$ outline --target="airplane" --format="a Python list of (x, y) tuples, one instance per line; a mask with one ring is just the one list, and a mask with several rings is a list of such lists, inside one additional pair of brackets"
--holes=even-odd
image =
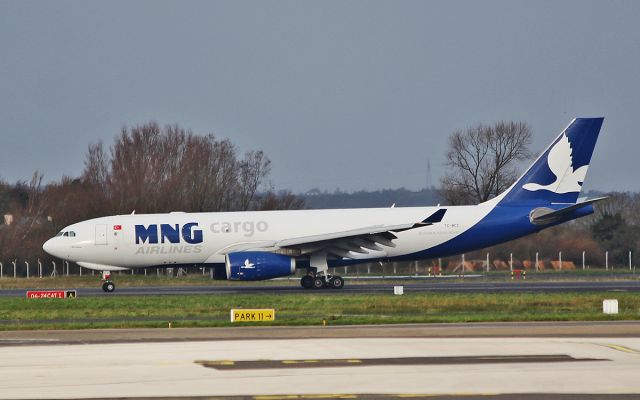
[(329, 273), (329, 268), (379, 261), (408, 261), (444, 257), (467, 252), (515, 239), (593, 213), (593, 204), (605, 198), (578, 199), (604, 118), (575, 118), (517, 180), (500, 195), (477, 205), (455, 206), (269, 211), (141, 214), (106, 216), (70, 225), (44, 243), (43, 248), (50, 255), (73, 262), (84, 268), (102, 271), (102, 287), (105, 292), (113, 292), (116, 287), (110, 277), (111, 271), (126, 270), (133, 268), (199, 266), (212, 268), (213, 278), (237, 281), (263, 280), (293, 275), (297, 269), (307, 270), (299, 282), (303, 288), (343, 288), (344, 278)]

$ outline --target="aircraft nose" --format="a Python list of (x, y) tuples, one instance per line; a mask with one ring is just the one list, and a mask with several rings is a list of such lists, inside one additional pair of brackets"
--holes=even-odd
[(55, 245), (53, 242), (53, 239), (49, 239), (44, 243), (42, 247), (45, 252), (51, 255), (56, 256), (55, 251), (56, 246)]

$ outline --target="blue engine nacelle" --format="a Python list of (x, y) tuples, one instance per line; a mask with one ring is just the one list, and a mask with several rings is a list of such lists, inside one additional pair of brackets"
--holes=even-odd
[(295, 258), (289, 256), (267, 252), (246, 251), (248, 252), (237, 252), (226, 254), (226, 267), (227, 279), (232, 280), (248, 281), (263, 280), (295, 274)]

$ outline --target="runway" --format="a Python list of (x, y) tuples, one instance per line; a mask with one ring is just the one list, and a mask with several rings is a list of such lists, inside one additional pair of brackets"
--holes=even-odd
[[(583, 399), (630, 399), (640, 392), (637, 372), (640, 368), (640, 323), (592, 323), (452, 324), (361, 327), (296, 328), (253, 328), (241, 334), (245, 329), (230, 328), (216, 338), (215, 329), (204, 329), (199, 336), (196, 329), (154, 330), (160, 332), (170, 332), (165, 342), (149, 339), (147, 330), (115, 330), (62, 332), (56, 337), (40, 331), (40, 338), (21, 335), (28, 332), (3, 332), (0, 336), (0, 398), (75, 398), (156, 397), (240, 396), (270, 396), (256, 398), (370, 398), (388, 398), (438, 396), (448, 399), (464, 398)], [(55, 342), (66, 335), (79, 340), (76, 344)], [(574, 333), (565, 337), (544, 337), (554, 332)], [(439, 334), (457, 332), (458, 337), (438, 337)], [(500, 337), (491, 335), (513, 335), (516, 330), (521, 337)], [(104, 340), (91, 341), (92, 335)], [(626, 338), (618, 335), (623, 332), (629, 333)], [(591, 330), (597, 336), (587, 337)], [(219, 336), (230, 335), (222, 341)]]
[[(320, 290), (310, 290), (314, 293), (321, 293), (329, 295), (339, 293), (348, 294), (369, 293), (373, 294), (380, 293), (385, 294), (392, 293), (395, 285), (403, 285), (405, 293), (418, 292), (564, 292), (640, 292), (640, 280), (618, 280), (550, 281), (482, 281), (478, 279), (468, 282), (433, 281), (427, 282), (404, 281), (396, 282), (391, 281), (383, 283), (377, 282), (356, 282), (348, 279), (343, 289), (337, 290), (324, 289)], [(250, 283), (235, 282), (222, 285), (218, 284), (209, 286), (171, 286), (139, 287), (118, 287), (114, 293), (104, 293), (99, 286), (98, 280), (95, 288), (77, 288), (78, 296), (130, 296), (153, 295), (195, 295), (243, 293), (247, 294), (258, 293), (310, 293), (296, 284), (268, 285), (258, 285)], [(0, 289), (0, 296), (9, 297), (23, 297), (28, 289)]]

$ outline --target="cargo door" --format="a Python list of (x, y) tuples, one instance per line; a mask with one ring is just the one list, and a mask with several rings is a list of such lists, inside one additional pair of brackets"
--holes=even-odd
[(96, 224), (95, 229), (95, 245), (107, 245), (107, 225), (105, 224)]

